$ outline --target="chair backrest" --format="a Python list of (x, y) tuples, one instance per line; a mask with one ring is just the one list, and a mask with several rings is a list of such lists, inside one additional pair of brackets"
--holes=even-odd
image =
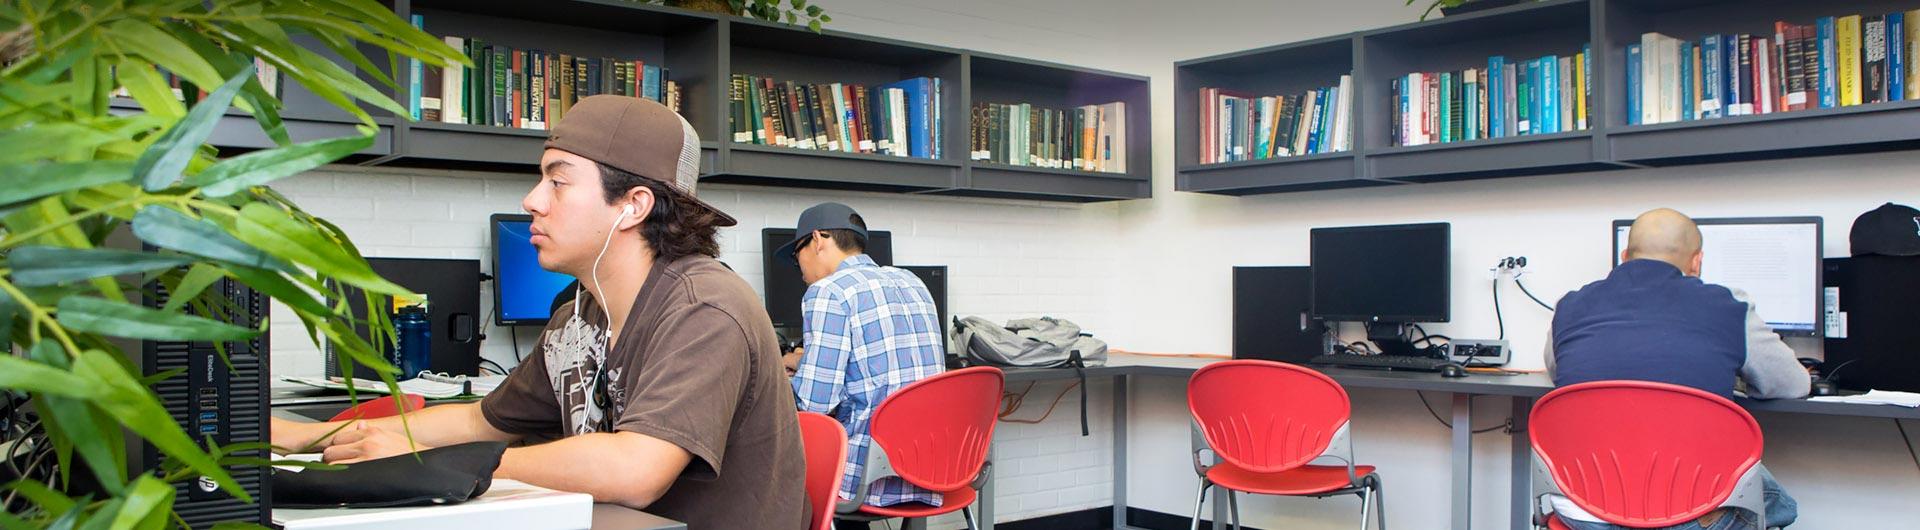
[(797, 414), (802, 435), (806, 467), (805, 485), (809, 504), (812, 509), (812, 530), (832, 530), (832, 521), (846, 459), (848, 437), (842, 425), (835, 419), (818, 413), (802, 411)]
[(968, 487), (979, 474), (985, 462), (1002, 397), (1005, 376), (999, 369), (988, 367), (972, 367), (946, 372), (900, 388), (883, 400), (876, 410), (869, 427), (869, 433), (888, 458), (895, 473), (911, 484), (937, 492), (955, 491)]
[(1195, 372), (1187, 386), (1188, 407), (1214, 454), (1235, 466), (1262, 473), (1280, 472), (1303, 466), (1326, 451), (1337, 433), (1347, 424), (1351, 411), (1348, 395), (1338, 383), (1321, 373), (1295, 365), (1263, 360), (1237, 360), (1212, 363)]
[(1640, 528), (1664, 527), (1691, 521), (1721, 506), (1735, 490), (1736, 483), (1759, 462), (1763, 448), (1762, 431), (1749, 413), (1721, 396), (1689, 387), (1644, 381), (1598, 381), (1559, 388), (1540, 399), (1531, 411), (1528, 429), (1535, 453), (1563, 494), (1583, 509), (1611, 524)]
[[(402, 411), (399, 406), (400, 402), (392, 396), (384, 396), (360, 403), (333, 416), (329, 421), (340, 421), (352, 419), (374, 419), (399, 415)], [(405, 394), (405, 411), (417, 411), (425, 407), (423, 396), (414, 394)]]

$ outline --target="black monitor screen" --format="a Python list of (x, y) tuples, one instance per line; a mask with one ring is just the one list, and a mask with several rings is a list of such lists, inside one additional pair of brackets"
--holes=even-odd
[(525, 215), (496, 214), (490, 217), (490, 230), (493, 246), (493, 273), (495, 277), (494, 301), (498, 325), (545, 325), (550, 318), (555, 297), (574, 281), (574, 277), (545, 270), (539, 265), (537, 249), (531, 244), (529, 230), (531, 218)]
[(1450, 315), (1450, 225), (1446, 223), (1328, 228), (1316, 228), (1311, 231), (1312, 297), (1314, 318), (1336, 321), (1388, 322), (1447, 322)]
[[(802, 279), (798, 266), (778, 257), (774, 251), (795, 237), (795, 230), (790, 228), (764, 228), (763, 233), (763, 263), (764, 283), (763, 288), (766, 298), (766, 307), (775, 328), (796, 328), (802, 325), (800, 306), (808, 285)], [(879, 265), (892, 266), (891, 241), (890, 231), (870, 230), (866, 253)]]

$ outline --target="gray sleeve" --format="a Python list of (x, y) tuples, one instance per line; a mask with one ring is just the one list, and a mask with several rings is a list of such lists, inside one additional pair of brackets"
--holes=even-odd
[(1794, 353), (1758, 314), (1755, 307), (1746, 293), (1738, 289), (1731, 289), (1734, 297), (1748, 306), (1746, 321), (1747, 352), (1745, 361), (1739, 372), (1740, 376), (1747, 384), (1747, 395), (1759, 399), (1802, 398), (1809, 394), (1811, 381), (1808, 372), (1797, 360)]
[(1544, 361), (1545, 371), (1548, 376), (1551, 380), (1555, 375), (1556, 366), (1554, 350), (1554, 338), (1551, 334), (1551, 329), (1549, 335), (1545, 341), (1542, 349)]

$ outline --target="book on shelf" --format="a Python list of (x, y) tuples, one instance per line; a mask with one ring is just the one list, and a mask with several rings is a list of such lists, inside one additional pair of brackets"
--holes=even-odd
[[(1389, 80), (1390, 99), (1395, 112), (1390, 118), (1389, 138), (1393, 146), (1411, 146), (1580, 130), (1588, 128), (1590, 107), (1587, 102), (1591, 94), (1588, 51), (1562, 56), (1545, 56), (1511, 62), (1506, 56), (1489, 56), (1484, 65), (1456, 71), (1414, 72)], [(1631, 63), (1634, 56), (1630, 50), (1629, 76), (1637, 75), (1639, 68)], [(1342, 149), (1350, 147), (1344, 137), (1335, 144)]]
[(942, 88), (935, 78), (920, 77), (878, 86), (842, 83), (804, 84), (745, 74), (733, 74), (729, 79), (729, 130), (732, 142), (793, 148), (925, 158), (939, 158)]
[(1807, 24), (1776, 20), (1771, 34), (1714, 34), (1683, 41), (1658, 33), (1643, 34), (1638, 42), (1627, 44), (1626, 92), (1629, 124), (1647, 124), (1851, 106), (1920, 98), (1915, 86), (1920, 74), (1913, 64), (1916, 53), (1920, 53), (1920, 34), (1914, 27), (1920, 20), (1920, 9), (1892, 13), (1820, 17)]
[[(608, 94), (642, 97), (660, 102), (680, 113), (681, 92), (669, 69), (636, 59), (580, 56), (537, 49), (518, 49), (467, 36), (442, 36), (442, 41), (465, 54), (473, 66), (449, 69), (411, 61), (413, 68), (408, 106), (418, 120), (545, 130), (564, 116), (565, 110), (578, 100), (591, 95)], [(416, 15), (415, 23), (422, 26), (425, 22)]]
[[(1297, 94), (1257, 96), (1211, 87), (1200, 89), (1200, 163), (1209, 164), (1348, 151), (1352, 144), (1352, 103), (1354, 90), (1351, 75), (1341, 75), (1335, 85), (1310, 90)], [(1412, 102), (1397, 96), (1395, 100), (1404, 105)], [(1397, 79), (1395, 85), (1411, 82)]]
[(972, 159), (1010, 165), (1097, 172), (1125, 173), (1126, 121), (1126, 103), (1117, 102), (1060, 109), (1037, 107), (1027, 103), (1009, 104), (981, 102), (971, 109), (973, 133), (971, 143)]

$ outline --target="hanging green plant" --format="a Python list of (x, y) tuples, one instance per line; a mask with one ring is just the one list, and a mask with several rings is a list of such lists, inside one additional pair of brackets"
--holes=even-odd
[(817, 33), (822, 30), (822, 25), (833, 20), (820, 6), (811, 4), (805, 0), (710, 0), (633, 0), (640, 2), (727, 15), (740, 16), (787, 24), (804, 26)]

